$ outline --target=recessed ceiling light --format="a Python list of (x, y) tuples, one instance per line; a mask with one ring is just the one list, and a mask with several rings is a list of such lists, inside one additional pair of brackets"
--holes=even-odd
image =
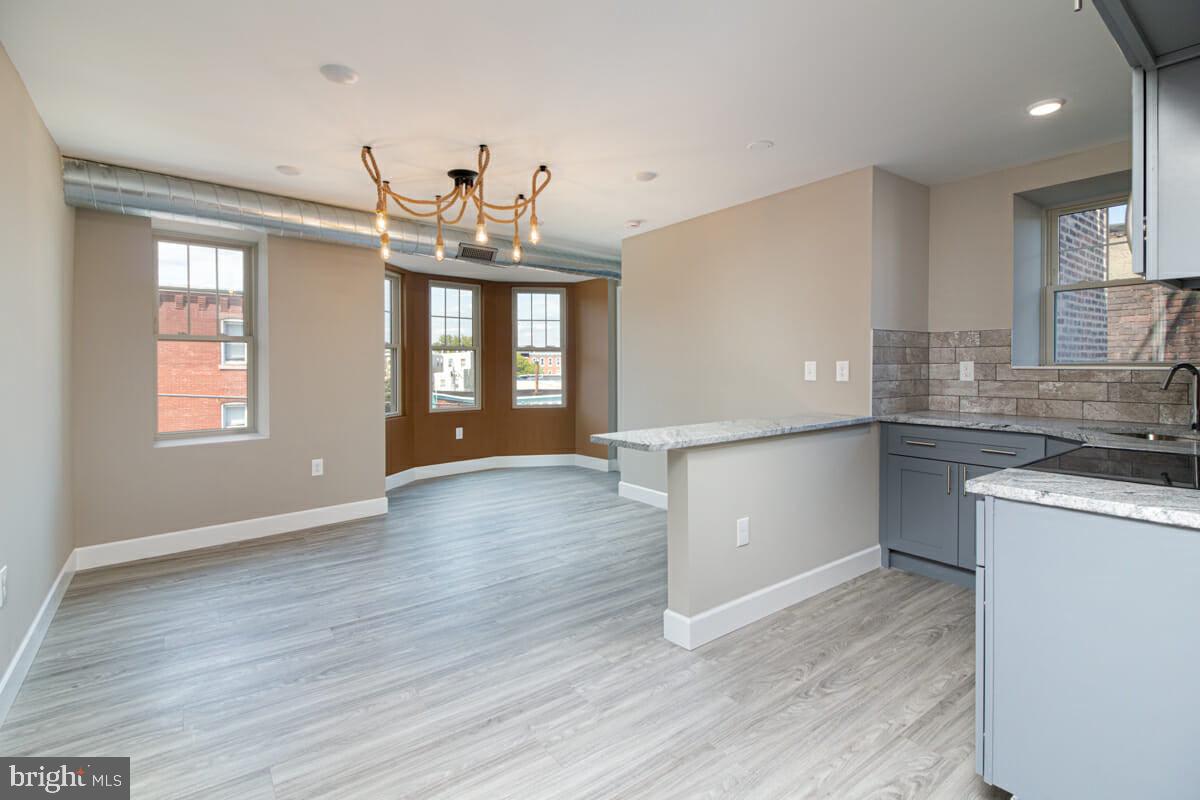
[(761, 139), (750, 142), (745, 149), (753, 151), (771, 149), (775, 144), (774, 140), (765, 139)]
[(649, 182), (654, 180), (658, 177), (658, 173), (653, 171), (638, 171), (634, 176), (636, 181), (643, 182)]
[(280, 173), (287, 176), (296, 176), (300, 175), (302, 171), (300, 168), (293, 165), (282, 164), (276, 166), (275, 169)]
[(321, 74), (328, 80), (335, 83), (345, 85), (354, 85), (359, 79), (359, 75), (355, 70), (348, 66), (341, 64), (332, 63), (321, 65), (320, 70)]
[(1032, 116), (1039, 117), (1050, 115), (1060, 110), (1066, 103), (1066, 99), (1056, 98), (1047, 98), (1049, 99), (1040, 100), (1030, 105), (1027, 110), (1028, 114)]
[(635, 229), (641, 227), (645, 220), (643, 219), (629, 219), (624, 223), (626, 228)]

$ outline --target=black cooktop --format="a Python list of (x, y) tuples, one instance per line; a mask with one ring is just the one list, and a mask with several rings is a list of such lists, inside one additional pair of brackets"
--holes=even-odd
[(1023, 468), (1039, 471), (1179, 488), (1200, 489), (1200, 456), (1195, 455), (1089, 447), (1083, 447), (1029, 464)]

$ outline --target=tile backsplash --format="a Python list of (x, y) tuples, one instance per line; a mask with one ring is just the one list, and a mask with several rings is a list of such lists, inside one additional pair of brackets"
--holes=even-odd
[[(873, 354), (873, 413), (919, 410), (959, 411), (972, 413), (1013, 414), (1107, 421), (1184, 424), (1189, 421), (1189, 394), (1186, 380), (1164, 392), (1160, 388), (1163, 370), (1011, 368), (1011, 333), (1010, 329), (940, 332), (875, 330)], [(974, 361), (974, 381), (959, 381), (959, 361)]]

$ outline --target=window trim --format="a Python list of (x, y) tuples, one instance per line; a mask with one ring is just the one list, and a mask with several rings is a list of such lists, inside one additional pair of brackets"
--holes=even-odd
[(385, 276), (391, 296), (391, 342), (384, 341), (384, 352), (392, 351), (392, 393), (394, 409), (390, 412), (385, 409), (385, 418), (403, 417), (405, 413), (405, 406), (403, 394), (403, 361), (404, 357), (403, 322), (404, 316), (402, 304), (404, 295), (403, 290), (403, 274), (397, 270), (385, 269)]
[[(258, 301), (258, 247), (250, 242), (165, 231), (153, 233), (151, 240), (151, 261), (153, 268), (151, 295), (153, 303), (153, 337), (155, 345), (154, 370), (154, 412), (152, 422), (152, 434), (155, 442), (179, 442), (192, 439), (209, 440), (233, 436), (240, 437), (258, 434), (257, 389), (259, 355), (256, 342), (256, 305)], [(244, 398), (224, 397), (231, 403), (245, 403), (247, 408), (247, 425), (242, 428), (231, 429), (221, 428), (163, 432), (159, 428), (158, 344), (163, 341), (202, 342), (240, 342), (246, 344), (248, 365), (242, 368), (246, 373), (246, 394)], [(160, 333), (158, 255), (160, 242), (212, 247), (217, 249), (240, 250), (244, 253), (243, 298), (243, 336), (233, 337), (219, 333), (214, 335), (170, 334)], [(218, 344), (218, 367), (221, 368), (224, 355), (223, 348)], [(190, 307), (190, 285), (185, 300), (185, 309)]]
[[(551, 286), (513, 286), (511, 292), (511, 303), (512, 313), (510, 375), (511, 401), (513, 410), (561, 410), (569, 407), (568, 386), (568, 296), (566, 287), (550, 285)], [(561, 377), (562, 383), (562, 403), (552, 405), (546, 404), (518, 405), (518, 397), (516, 377), (517, 354), (520, 352), (541, 352), (558, 354), (562, 361)], [(560, 297), (560, 344), (557, 348), (543, 347), (518, 348), (518, 294), (523, 292), (557, 293)]]
[(1152, 283), (1140, 276), (1102, 281), (1090, 281), (1065, 284), (1058, 284), (1059, 251), (1058, 246), (1058, 220), (1060, 216), (1119, 205), (1126, 205), (1127, 226), (1131, 205), (1130, 194), (1125, 193), (1096, 198), (1089, 201), (1046, 208), (1043, 229), (1043, 252), (1045, 256), (1042, 267), (1040, 365), (1048, 368), (1071, 369), (1102, 369), (1159, 368), (1171, 365), (1168, 361), (1118, 361), (1058, 362), (1055, 357), (1055, 339), (1056, 335), (1055, 302), (1057, 294), (1065, 292), (1148, 284)]
[[(477, 412), (483, 410), (483, 375), (482, 352), (483, 337), (482, 332), (482, 302), (483, 288), (481, 284), (476, 284), (438, 280), (429, 280), (426, 300), (428, 305), (425, 324), (428, 347), (428, 391), (427, 395), (429, 412), (434, 414), (449, 413)], [(437, 408), (434, 403), (433, 352), (436, 346), (432, 340), (432, 308), (431, 295), (434, 288), (466, 289), (472, 291), (472, 316), (473, 346), (467, 347), (461, 345), (437, 347), (441, 351), (472, 352), (475, 372), (475, 401), (474, 405), (451, 408)]]

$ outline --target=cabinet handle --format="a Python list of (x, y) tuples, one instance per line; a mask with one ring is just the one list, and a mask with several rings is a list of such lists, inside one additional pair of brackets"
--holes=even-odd
[(947, 495), (952, 495), (952, 466), (948, 464), (946, 468), (946, 491)]
[(962, 464), (961, 469), (962, 497), (966, 497), (967, 493), (965, 488), (965, 484), (967, 480), (967, 466)]
[(905, 439), (904, 443), (908, 445), (926, 447), (936, 447), (938, 443), (929, 441)]
[(980, 452), (982, 453), (999, 455), (1010, 456), (1016, 456), (1017, 452), (1003, 449), (985, 448), (981, 448)]

